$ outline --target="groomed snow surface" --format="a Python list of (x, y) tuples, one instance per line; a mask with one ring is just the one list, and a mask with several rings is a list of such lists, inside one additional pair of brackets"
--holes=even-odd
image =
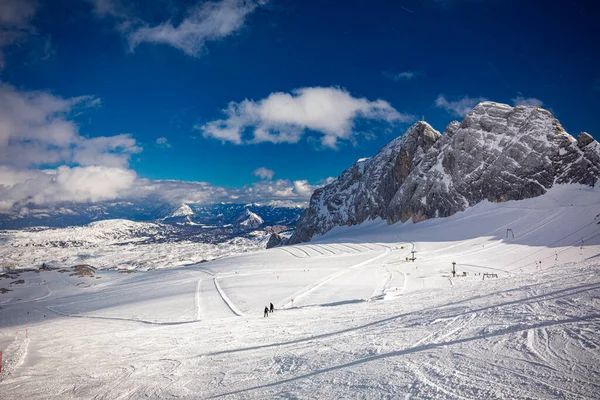
[[(338, 399), (342, 398), (527, 399), (599, 398), (600, 386), (600, 189), (561, 185), (540, 198), (498, 204), (484, 203), (449, 218), (389, 226), (378, 220), (355, 227), (337, 228), (307, 244), (262, 251), (182, 268), (130, 273), (98, 270), (93, 277), (70, 276), (71, 272), (46, 271), (21, 273), (18, 278), (0, 278), (0, 287), (12, 290), (0, 296), (0, 349), (4, 350), (4, 370), (0, 378), (1, 399), (256, 398)], [(276, 311), (264, 319), (263, 308), (273, 301)], [(453, 260), (459, 276), (451, 277)], [(415, 249), (416, 262), (406, 261)], [(484, 277), (484, 273), (497, 274), (497, 278)]]

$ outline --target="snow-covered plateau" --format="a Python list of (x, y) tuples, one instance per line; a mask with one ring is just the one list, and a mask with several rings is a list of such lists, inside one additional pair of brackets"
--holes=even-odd
[(23, 230), (8, 230), (0, 231), (0, 271), (38, 267), (44, 264), (51, 267), (63, 268), (83, 264), (88, 264), (100, 269), (158, 269), (196, 263), (234, 254), (265, 249), (269, 234), (263, 231), (253, 231), (233, 237), (220, 237), (211, 230), (203, 231), (202, 227), (179, 226), (150, 222), (137, 222), (126, 220), (104, 220), (81, 226), (61, 228), (30, 228)]
[[(545, 195), (525, 200), (494, 203), (485, 201), (449, 217), (389, 225), (381, 219), (350, 227), (338, 227), (304, 244), (274, 248), (184, 267), (132, 272), (84, 267), (38, 271), (5, 272), (0, 279), (0, 348), (3, 352), (3, 369), (0, 379), (1, 399), (139, 399), (143, 398), (304, 399), (378, 398), (485, 399), (567, 399), (598, 398), (600, 391), (600, 188), (580, 185), (555, 185)], [(272, 301), (276, 310), (265, 319), (262, 309)]]

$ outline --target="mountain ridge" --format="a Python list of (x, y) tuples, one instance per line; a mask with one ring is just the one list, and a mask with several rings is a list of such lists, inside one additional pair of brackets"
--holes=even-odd
[(600, 144), (584, 131), (576, 139), (565, 131), (561, 124), (549, 111), (533, 106), (514, 106), (491, 102), (482, 102), (473, 108), (461, 122), (454, 121), (449, 124), (442, 135), (424, 121), (417, 122), (402, 135), (384, 146), (374, 157), (355, 163), (330, 184), (316, 190), (311, 198), (309, 206), (301, 216), (289, 244), (309, 241), (313, 236), (324, 233), (336, 226), (355, 225), (367, 220), (382, 218), (391, 224), (412, 219), (415, 223), (429, 218), (449, 216), (485, 200), (498, 202), (536, 197), (544, 193), (555, 184), (571, 183), (594, 184), (600, 175)]

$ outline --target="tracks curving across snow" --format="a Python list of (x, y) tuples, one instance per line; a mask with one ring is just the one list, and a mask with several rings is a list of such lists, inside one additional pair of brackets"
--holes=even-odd
[[(391, 248), (385, 246), (385, 251), (378, 255), (360, 263), (353, 265), (342, 270), (334, 273), (312, 284), (293, 294), (291, 298), (295, 300), (306, 297), (310, 293), (336, 278), (337, 278), (351, 271), (362, 267), (367, 265), (388, 255), (392, 252)], [(287, 301), (283, 306), (283, 308), (288, 308), (294, 305), (292, 301)]]

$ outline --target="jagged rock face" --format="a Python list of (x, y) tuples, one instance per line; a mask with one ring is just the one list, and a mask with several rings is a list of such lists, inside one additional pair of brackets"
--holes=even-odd
[(478, 105), (467, 115), (458, 128), (454, 124), (428, 153), (421, 164), (412, 173), (391, 201), (385, 217), (391, 223), (412, 219), (416, 221), (433, 217), (446, 217), (484, 200), (498, 202), (536, 197), (543, 194), (556, 183), (588, 183), (593, 175), (598, 176), (600, 172), (600, 164), (594, 158), (599, 153), (585, 150), (587, 146), (594, 147), (585, 137), (582, 142), (587, 143), (582, 151), (573, 137), (566, 133), (558, 121), (547, 111), (537, 107), (511, 106), (496, 103), (486, 102)]
[(519, 106), (515, 107), (491, 102), (484, 102), (476, 106), (461, 123), (455, 121), (448, 125), (443, 136), (423, 122), (418, 122), (403, 135), (386, 146), (374, 157), (363, 164), (357, 163), (343, 173), (337, 180), (314, 193), (309, 207), (301, 217), (290, 243), (310, 240), (314, 235), (323, 233), (335, 226), (357, 224), (369, 219), (380, 217), (391, 223), (411, 219), (415, 222), (434, 217), (446, 217), (484, 200), (497, 202), (523, 199), (542, 195), (555, 184), (570, 183), (593, 184), (600, 175), (600, 144), (587, 133), (581, 133), (577, 141), (567, 133), (549, 111), (536, 107)]
[(336, 226), (358, 224), (368, 219), (373, 219), (385, 214), (391, 200), (413, 169), (414, 165), (418, 164), (429, 148), (440, 138), (441, 134), (424, 122), (419, 122), (414, 125), (402, 136), (397, 138), (381, 149), (377, 155), (370, 159), (360, 160), (348, 169), (334, 182), (322, 188), (316, 190), (312, 196), (309, 208), (303, 213), (298, 222), (296, 230), (288, 243), (296, 243), (310, 240), (317, 233), (323, 233)]
[(280, 246), (284, 244), (285, 240), (285, 238), (277, 233), (273, 233), (270, 237), (267, 243), (266, 248), (268, 249)]

